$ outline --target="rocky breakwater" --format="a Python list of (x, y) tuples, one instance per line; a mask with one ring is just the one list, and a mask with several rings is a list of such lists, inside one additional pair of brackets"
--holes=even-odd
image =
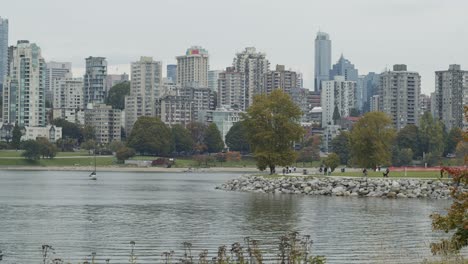
[[(374, 197), (399, 198), (419, 198), (442, 199), (450, 198), (450, 190), (451, 182), (447, 181), (433, 180), (403, 179), (352, 178), (338, 177), (290, 177), (272, 178), (257, 176), (243, 176), (239, 178), (231, 180), (215, 188), (220, 190), (266, 193), (276, 193), (314, 195), (345, 196)], [(466, 185), (463, 190), (468, 191)]]

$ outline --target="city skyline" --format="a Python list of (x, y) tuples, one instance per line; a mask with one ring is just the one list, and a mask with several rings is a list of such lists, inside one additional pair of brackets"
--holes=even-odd
[[(314, 54), (314, 40), (318, 31), (328, 32), (333, 43), (332, 62), (336, 62), (343, 52), (362, 74), (372, 71), (379, 73), (395, 64), (405, 64), (422, 75), (422, 92), (428, 94), (435, 90), (434, 71), (442, 70), (453, 64), (460, 64), (463, 68), (468, 66), (468, 54), (463, 52), (467, 42), (468, 30), (464, 25), (468, 19), (462, 12), (468, 8), (468, 3), (461, 1), (442, 2), (429, 0), (399, 1), (388, 2), (363, 0), (348, 2), (343, 0), (336, 3), (302, 1), (296, 0), (285, 6), (282, 1), (238, 1), (236, 5), (230, 5), (231, 10), (228, 14), (222, 8), (226, 3), (222, 1), (201, 0), (198, 5), (184, 5), (185, 1), (159, 1), (155, 3), (147, 1), (137, 1), (131, 5), (125, 5), (123, 1), (83, 1), (70, 12), (69, 3), (49, 1), (28, 1), (29, 8), (24, 10), (24, 4), (11, 1), (2, 4), (2, 18), (9, 19), (10, 25), (9, 45), (15, 44), (17, 40), (26, 39), (39, 45), (47, 61), (72, 61), (74, 76), (81, 76), (84, 72), (85, 58), (92, 56), (106, 57), (109, 63), (109, 73), (130, 73), (130, 63), (143, 56), (152, 56), (164, 65), (176, 63), (175, 57), (183, 53), (187, 47), (198, 45), (207, 49), (210, 55), (210, 70), (222, 70), (229, 66), (236, 53), (252, 46), (265, 53), (273, 65), (280, 64), (303, 74), (306, 88), (313, 90)], [(91, 22), (100, 15), (100, 10), (105, 10), (112, 4), (112, 12), (107, 12), (107, 19), (100, 20), (100, 27), (93, 26)], [(328, 19), (331, 12), (341, 20)], [(174, 10), (174, 12), (159, 12), (155, 15), (155, 10)], [(234, 17), (242, 14), (243, 20), (237, 22)], [(214, 12), (202, 11), (208, 5)], [(41, 14), (53, 12), (55, 16), (45, 16)], [(342, 20), (347, 20), (347, 27), (342, 26)], [(32, 30), (38, 24), (42, 30)], [(282, 34), (281, 38), (276, 37), (278, 32)], [(157, 25), (168, 24), (165, 28)], [(86, 8), (92, 3), (94, 8)], [(337, 3), (342, 7), (337, 9)], [(200, 12), (207, 14), (200, 16)]]

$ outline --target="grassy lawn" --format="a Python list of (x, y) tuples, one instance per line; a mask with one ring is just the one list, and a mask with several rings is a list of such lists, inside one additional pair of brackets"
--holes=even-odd
[[(37, 161), (29, 161), (25, 159), (0, 159), (0, 166), (90, 166), (94, 165), (94, 160), (92, 156), (88, 156), (90, 157), (86, 157), (63, 159), (41, 159)], [(105, 166), (114, 165), (114, 157), (99, 157), (99, 155), (96, 159), (97, 163), (97, 166)]]
[[(405, 176), (405, 172), (390, 171), (389, 178), (439, 178), (441, 174), (437, 171), (408, 171)], [(338, 171), (334, 170), (336, 171), (331, 174), (333, 176), (338, 176), (359, 177), (363, 177), (363, 176), (362, 172), (346, 172), (342, 173)], [(368, 177), (383, 178), (383, 174), (382, 176), (383, 171), (379, 172), (371, 171), (372, 172), (368, 172)]]
[[(21, 155), (23, 151), (21, 150), (15, 151), (17, 150), (0, 150), (0, 158), (5, 157), (11, 158), (12, 157), (21, 157)], [(57, 152), (57, 157), (78, 156), (89, 156), (88, 152), (86, 151), (78, 151), (76, 152)]]

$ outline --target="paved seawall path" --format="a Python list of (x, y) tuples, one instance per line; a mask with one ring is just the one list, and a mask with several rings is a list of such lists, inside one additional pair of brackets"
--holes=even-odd
[[(446, 199), (450, 198), (450, 189), (453, 183), (449, 181), (445, 181), (430, 179), (394, 179), (343, 177), (281, 177), (243, 176), (236, 179), (231, 180), (215, 188), (220, 190), (265, 193), (276, 193), (291, 194), (314, 195), (345, 196), (368, 197), (395, 198), (416, 198), (439, 199)], [(461, 186), (461, 191), (468, 192), (467, 186)]]

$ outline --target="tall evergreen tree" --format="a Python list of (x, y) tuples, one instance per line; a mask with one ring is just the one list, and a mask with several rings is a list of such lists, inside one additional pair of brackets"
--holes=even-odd
[(206, 131), (204, 142), (207, 147), (207, 151), (210, 153), (218, 152), (222, 150), (224, 147), (224, 142), (223, 142), (221, 134), (216, 125), (217, 124), (211, 123), (208, 127)]

